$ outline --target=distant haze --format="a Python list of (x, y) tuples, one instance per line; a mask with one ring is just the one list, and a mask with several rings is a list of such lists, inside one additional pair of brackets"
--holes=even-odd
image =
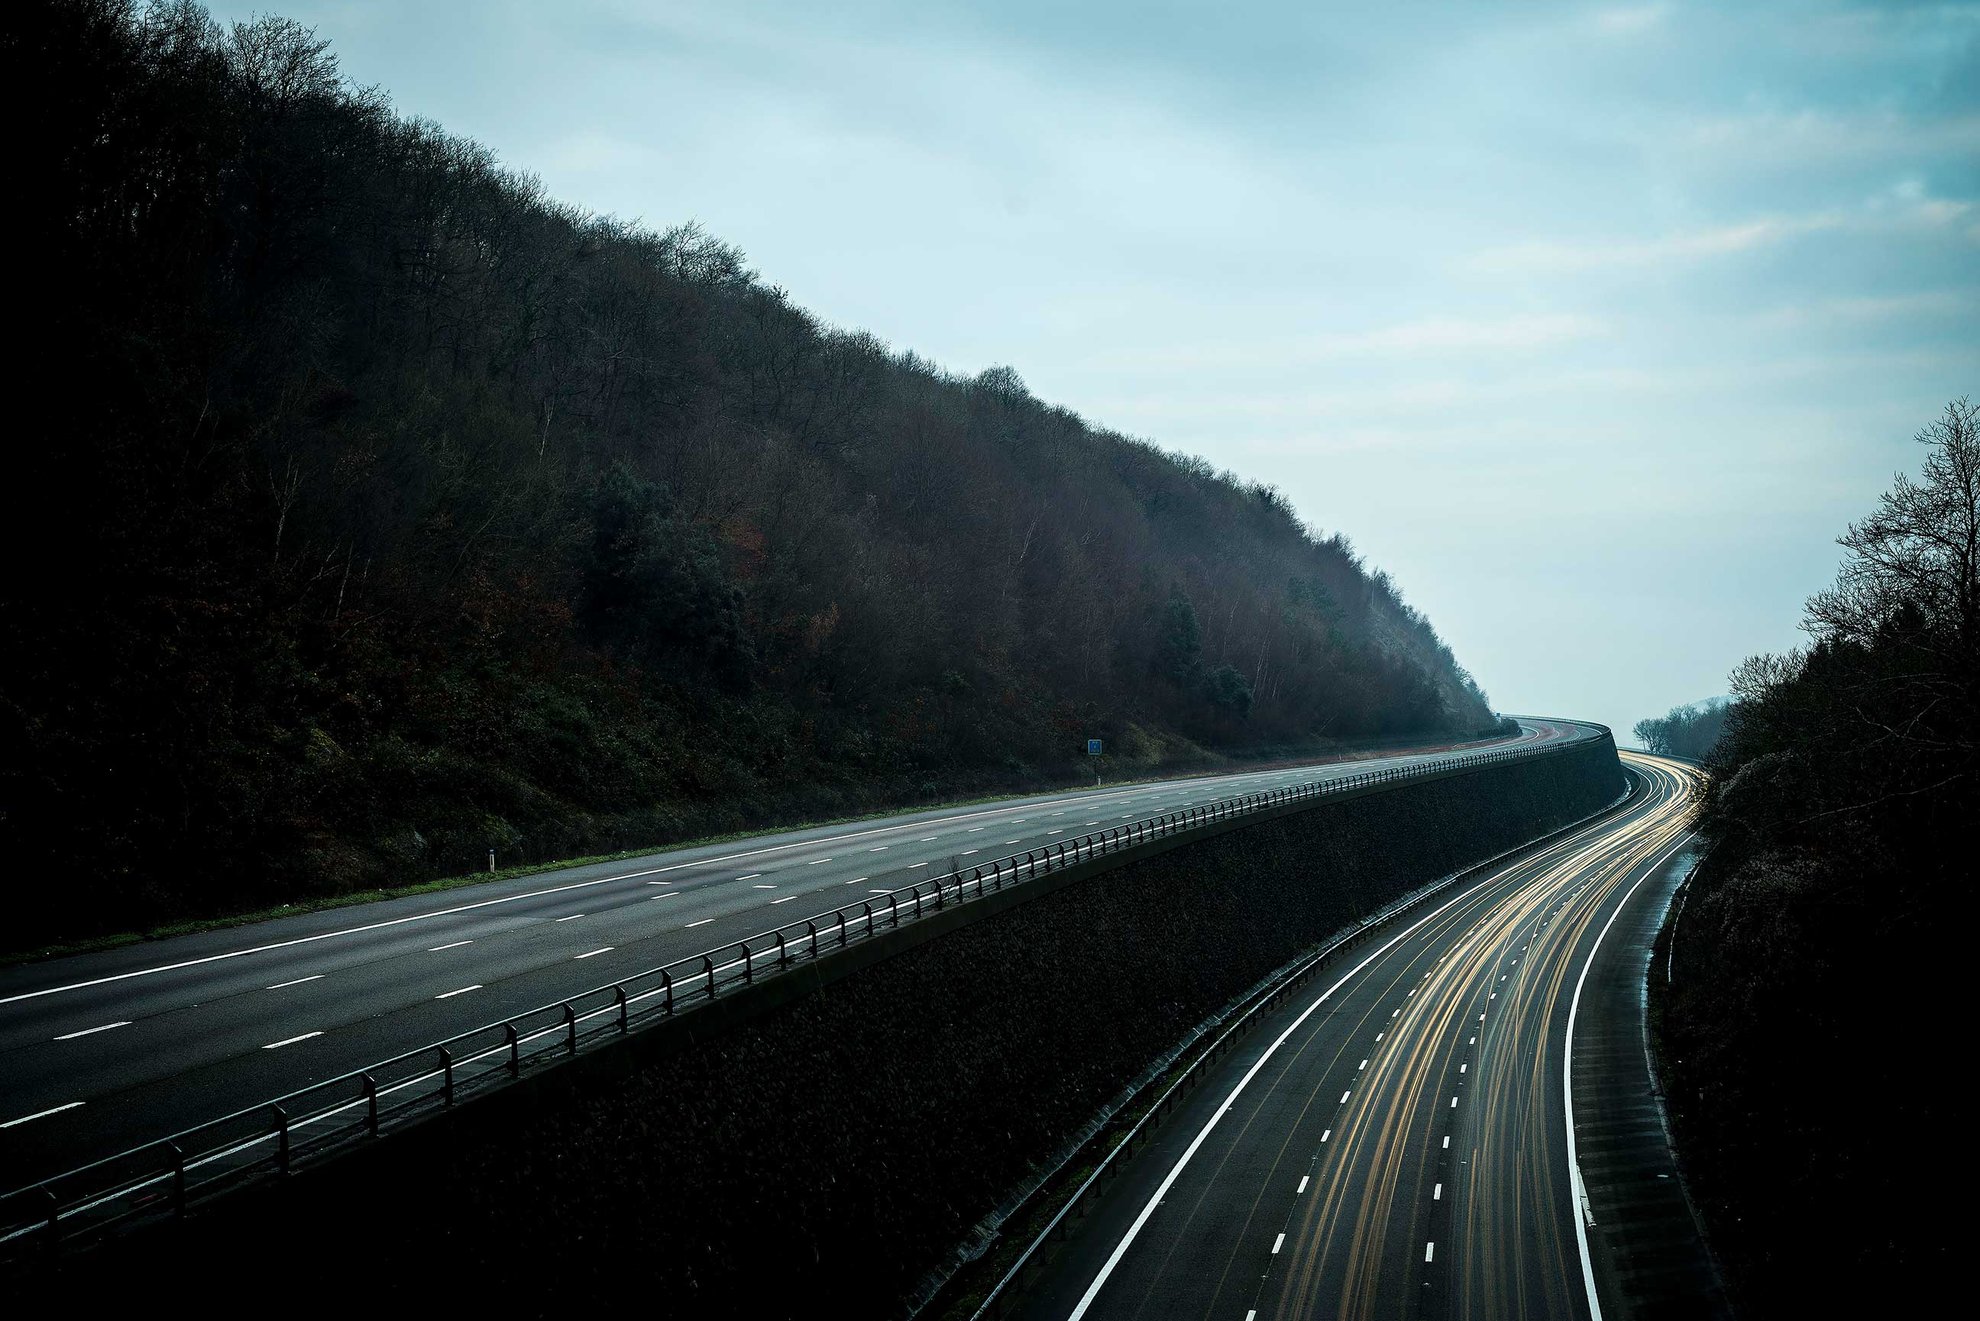
[(1835, 537), (1914, 456), (1909, 440), (1951, 398), (1980, 388), (1980, 5), (1406, 6), (983, 3), (669, 3), (299, 0), (212, 7), (222, 21), (273, 10), (318, 27), (354, 82), (381, 84), (400, 108), (479, 140), (565, 200), (663, 225), (696, 218), (810, 310), (966, 373), (1008, 363), (1039, 397), (1281, 487), (1314, 528), (1344, 531), (1430, 618), (1502, 710), (1594, 717), (1625, 734), (1635, 719), (1720, 692), (1744, 654), (1795, 645), (1801, 599), (1831, 578)]

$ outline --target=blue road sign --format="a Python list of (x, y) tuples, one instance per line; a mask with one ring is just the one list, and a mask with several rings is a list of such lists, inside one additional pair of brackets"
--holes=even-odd
[(1087, 741), (1087, 751), (1089, 756), (1097, 756), (1102, 754), (1102, 740), (1098, 738), (1089, 738)]

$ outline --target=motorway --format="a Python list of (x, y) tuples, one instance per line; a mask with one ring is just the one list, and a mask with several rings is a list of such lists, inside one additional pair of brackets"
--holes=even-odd
[[(1273, 1013), (1207, 1077), (1090, 1211), (1021, 1302), (1020, 1315), (1056, 1318), (1467, 1318), (1588, 1318), (1599, 1272), (1606, 1316), (1713, 1315), (1708, 1265), (1683, 1278), (1621, 1278), (1615, 1251), (1588, 1252), (1589, 1216), (1577, 1215), (1585, 1145), (1608, 1156), (1622, 1125), (1654, 1134), (1602, 1174), (1600, 1235), (1626, 1244), (1644, 1183), (1675, 1200), (1681, 1236), (1702, 1260), (1659, 1130), (1644, 1055), (1600, 1062), (1618, 1076), (1591, 1080), (1585, 1051), (1569, 1091), (1564, 1059), (1571, 1026), (1577, 1043), (1633, 1035), (1647, 950), (1604, 939), (1615, 922), (1645, 940), (1690, 856), (1687, 791), (1692, 772), (1675, 762), (1624, 753), (1642, 786), (1629, 805), (1541, 850), (1408, 909), (1369, 953), (1358, 952)], [(1572, 1098), (1596, 1096), (1599, 1081), (1636, 1091), (1629, 1105), (1570, 1118)], [(1598, 981), (1633, 991), (1579, 1000)], [(1620, 1024), (1594, 1023), (1596, 1001)]]
[[(774, 926), (923, 883), (926, 878), (1123, 823), (1224, 798), (1451, 755), (1435, 750), (1029, 797), (772, 834), (254, 924), (0, 970), (0, 1193), (377, 1061)], [(1517, 737), (1474, 747), (1569, 741), (1598, 735), (1592, 727), (1533, 719)]]

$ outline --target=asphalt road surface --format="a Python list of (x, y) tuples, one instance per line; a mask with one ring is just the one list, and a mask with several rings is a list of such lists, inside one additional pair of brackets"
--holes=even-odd
[[(1587, 1318), (1597, 1265), (1612, 1276), (1615, 1254), (1589, 1256), (1563, 1060), (1572, 1016), (1576, 1041), (1642, 1040), (1628, 1022), (1607, 1033), (1594, 1015), (1640, 1013), (1635, 994), (1577, 999), (1614, 919), (1649, 933), (1689, 848), (1685, 790), (1691, 772), (1676, 763), (1624, 753), (1644, 784), (1636, 800), (1614, 815), (1406, 914), (1386, 941), (1290, 1000), (1221, 1063), (1089, 1213), (1023, 1300), (1022, 1315), (1057, 1318), (1502, 1318)], [(1661, 1142), (1643, 1163), (1604, 1169), (1602, 1236), (1628, 1240), (1632, 1180), (1652, 1180), (1685, 1213)], [(1605, 1316), (1641, 1314), (1697, 1282), (1670, 1278), (1653, 1301), (1603, 1281)], [(1640, 1043), (1634, 1058), (1601, 1059), (1648, 1099)], [(1607, 982), (1641, 982), (1641, 951)], [(1592, 1096), (1587, 1061), (1578, 1056), (1575, 1096)], [(1583, 1144), (1605, 1141), (1579, 1116)], [(1604, 1109), (1602, 1123), (1641, 1119)], [(1674, 1314), (1710, 1315), (1704, 1304)]]
[[(916, 884), (928, 877), (1140, 818), (1229, 796), (1450, 755), (1440, 750), (1032, 797), (788, 832), (245, 926), (0, 970), (0, 1192), (13, 1189), (370, 1063), (767, 928)], [(1589, 726), (1533, 719), (1514, 742), (1535, 743), (1596, 736)]]

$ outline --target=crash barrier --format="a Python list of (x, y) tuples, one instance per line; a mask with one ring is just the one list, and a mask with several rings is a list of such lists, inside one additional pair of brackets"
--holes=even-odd
[(147, 1220), (184, 1216), (191, 1206), (245, 1185), (272, 1178), (437, 1113), (585, 1051), (701, 1008), (748, 986), (942, 912), (1126, 850), (1195, 833), (1215, 833), (1244, 818), (1316, 800), (1575, 750), (1585, 737), (1465, 753), (1240, 796), (1145, 818), (937, 876), (900, 891), (783, 924), (400, 1054), (0, 1196), (0, 1255), (11, 1257), (81, 1239), (93, 1239)]

